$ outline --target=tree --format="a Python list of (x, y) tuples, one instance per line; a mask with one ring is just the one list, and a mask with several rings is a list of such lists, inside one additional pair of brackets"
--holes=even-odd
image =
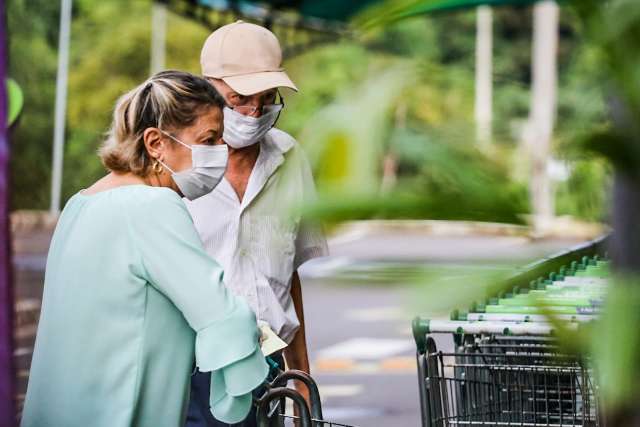
[(59, 7), (58, 3), (44, 0), (13, 0), (8, 2), (7, 11), (9, 38), (9, 73), (23, 88), (25, 99), (24, 112), (12, 135), (11, 182), (12, 180), (11, 205), (15, 208), (29, 207), (43, 209), (47, 207), (49, 202), (51, 151), (53, 128), (53, 106), (55, 90), (54, 85), (56, 74), (56, 50), (58, 31)]

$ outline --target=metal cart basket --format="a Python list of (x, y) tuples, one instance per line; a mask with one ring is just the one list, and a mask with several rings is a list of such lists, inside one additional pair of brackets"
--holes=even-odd
[[(576, 329), (597, 318), (608, 289), (609, 262), (598, 257), (585, 255), (579, 260), (563, 266), (554, 260), (549, 261), (558, 271), (546, 272), (547, 278), (526, 273), (513, 279), (514, 288), (472, 305), (468, 311), (454, 311), (450, 320), (416, 318), (412, 325), (416, 343), (422, 427), (474, 426), (552, 426), (556, 427), (600, 426), (598, 392), (588, 360), (562, 353), (555, 338), (554, 326), (544, 315), (541, 304), (563, 322), (566, 329)], [(449, 352), (438, 351), (432, 334), (449, 334), (453, 339), (453, 349)], [(541, 273), (543, 265), (530, 271)], [(560, 257), (566, 263), (572, 254)]]
[(518, 349), (518, 344), (489, 344), (485, 347), (468, 346), (464, 351), (453, 353), (444, 353), (436, 349), (435, 341), (429, 337), (426, 344), (426, 353), (418, 355), (418, 366), (421, 383), (420, 388), (424, 425), (432, 427), (467, 425), (510, 426), (599, 426), (597, 406), (589, 369), (573, 357), (554, 353), (553, 346), (546, 344), (524, 344), (524, 348)]

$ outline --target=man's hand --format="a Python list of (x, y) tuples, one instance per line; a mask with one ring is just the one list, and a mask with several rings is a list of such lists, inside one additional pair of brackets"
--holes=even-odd
[[(304, 314), (303, 307), (301, 286), (299, 277), (296, 271), (292, 278), (291, 294), (298, 319), (300, 323), (300, 327), (291, 343), (284, 351), (284, 355), (289, 369), (295, 369), (300, 370), (308, 374), (310, 373), (309, 363), (306, 344)], [(309, 392), (306, 386), (302, 383), (298, 381), (294, 381), (295, 388), (304, 398), (310, 410), (310, 401)], [(299, 416), (296, 406), (294, 404), (294, 415)]]

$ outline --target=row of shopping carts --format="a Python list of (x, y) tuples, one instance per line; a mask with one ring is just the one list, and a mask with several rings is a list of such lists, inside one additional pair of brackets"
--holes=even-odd
[[(593, 371), (587, 359), (562, 353), (548, 315), (562, 320), (563, 326), (576, 328), (597, 318), (603, 304), (609, 281), (609, 261), (596, 254), (571, 260), (571, 252), (561, 258), (567, 262), (541, 277), (532, 278), (530, 272), (520, 275), (529, 281), (515, 280), (516, 285), (508, 291), (472, 306), (469, 310), (452, 312), (451, 320), (416, 318), (412, 324), (416, 343), (422, 427), (439, 427), (464, 425), (521, 426), (600, 426), (596, 385), (593, 379)], [(433, 334), (449, 334), (453, 339), (453, 352), (438, 351), (436, 340), (442, 344), (442, 338)], [(546, 264), (559, 266), (555, 260)], [(585, 247), (574, 253), (583, 254)], [(541, 272), (539, 264), (535, 270)]]

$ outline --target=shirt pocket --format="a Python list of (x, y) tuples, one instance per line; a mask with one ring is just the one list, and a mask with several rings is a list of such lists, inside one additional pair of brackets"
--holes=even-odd
[(265, 277), (271, 287), (287, 286), (293, 273), (293, 266), (295, 255), (295, 243), (299, 221), (272, 216), (259, 216), (251, 218), (249, 222), (250, 234), (250, 249), (251, 257), (256, 267), (257, 272)]

